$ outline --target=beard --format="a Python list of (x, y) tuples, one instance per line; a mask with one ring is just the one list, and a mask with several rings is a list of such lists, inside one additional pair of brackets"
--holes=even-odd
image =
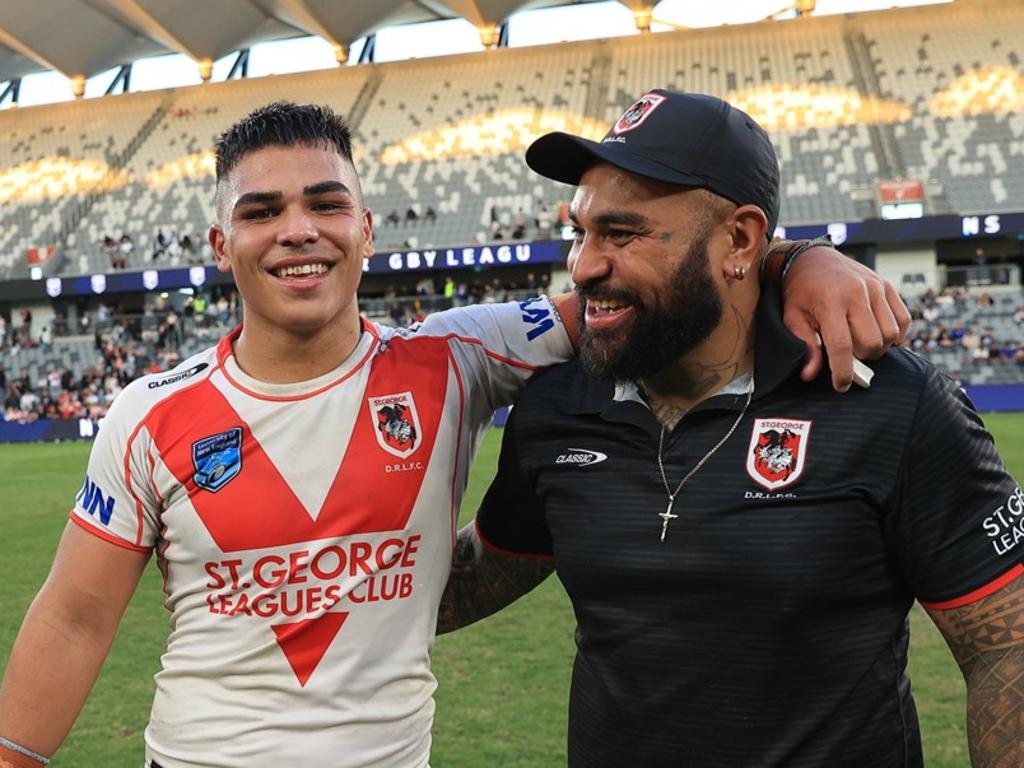
[[(666, 369), (707, 339), (720, 322), (723, 312), (723, 303), (711, 274), (707, 250), (708, 232), (691, 243), (686, 256), (669, 280), (669, 294), (664, 302), (651, 307), (643, 296), (627, 289), (607, 288), (600, 284), (576, 288), (579, 304), (579, 327), (583, 328), (580, 346), (580, 359), (588, 373), (599, 381), (613, 383), (626, 380), (638, 381)], [(606, 331), (594, 332), (585, 326), (586, 299), (597, 300), (611, 300), (630, 305), (634, 311), (632, 320), (623, 326)]]

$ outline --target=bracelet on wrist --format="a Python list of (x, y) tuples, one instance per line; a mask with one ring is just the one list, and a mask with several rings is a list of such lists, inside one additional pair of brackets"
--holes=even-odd
[(3, 747), (12, 752), (19, 754), (32, 760), (43, 766), (49, 765), (50, 759), (44, 756), (18, 744), (4, 737), (0, 736), (0, 747)]
[(832, 247), (833, 243), (830, 235), (827, 234), (819, 237), (801, 242), (787, 254), (782, 264), (779, 278), (780, 284), (785, 278), (796, 259), (803, 253), (815, 247), (822, 246)]

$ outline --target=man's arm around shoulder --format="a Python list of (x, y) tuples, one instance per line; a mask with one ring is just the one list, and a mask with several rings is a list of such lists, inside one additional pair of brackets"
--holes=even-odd
[(966, 605), (943, 610), (928, 609), (929, 614), (944, 636), (964, 675), (967, 687), (967, 728), (972, 767), (977, 768), (1019, 768), (1024, 765), (1024, 574), (990, 595)]
[[(118, 625), (150, 555), (115, 546), (68, 522), (49, 575), (29, 609), (17, 637), (0, 688), (0, 736), (36, 754), (49, 757), (60, 746), (77, 717), (95, 681), (114, 638)], [(0, 767), (5, 760), (15, 767), (40, 765), (13, 750), (0, 746)]]
[(552, 559), (521, 556), (500, 552), (486, 544), (482, 539), (474, 521), (459, 530), (450, 577), (440, 603), (437, 627), (438, 634), (450, 632), (478, 621), (499, 611), (536, 587), (555, 570)]

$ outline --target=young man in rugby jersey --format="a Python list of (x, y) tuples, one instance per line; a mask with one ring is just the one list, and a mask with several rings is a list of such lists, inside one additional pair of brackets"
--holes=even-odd
[[(363, 203), (345, 124), (327, 109), (276, 103), (253, 113), (224, 133), (217, 146), (217, 223), (209, 232), (220, 270), (231, 271), (245, 302), (245, 325), (170, 373), (136, 381), (119, 396), (98, 437), (49, 578), (31, 607), (15, 645), (0, 694), (0, 765), (37, 766), (58, 749), (83, 705), (146, 563), (155, 552), (164, 580), (171, 627), (145, 740), (145, 761), (152, 768), (240, 768), (258, 765), (401, 768), (428, 764), (435, 681), (428, 666), (438, 604), (448, 573), (459, 504), (473, 453), (494, 409), (513, 400), (533, 372), (569, 358), (573, 349), (565, 323), (577, 315), (571, 297), (479, 306), (433, 315), (416, 328), (396, 331), (360, 319), (356, 296), (364, 260), (372, 254), (372, 215)], [(846, 260), (821, 253), (798, 264), (788, 285), (807, 333), (820, 302), (819, 285), (846, 285), (837, 323), (818, 315), (822, 335), (850, 347), (846, 316), (853, 316), (853, 348), (869, 354), (900, 335), (890, 307), (866, 300), (882, 284)]]

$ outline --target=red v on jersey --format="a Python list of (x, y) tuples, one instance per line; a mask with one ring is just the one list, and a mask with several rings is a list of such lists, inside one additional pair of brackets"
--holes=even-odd
[(332, 612), (316, 618), (281, 624), (271, 626), (277, 641), (298, 679), (300, 686), (304, 687), (348, 616), (348, 612)]
[[(444, 338), (425, 337), (397, 340), (373, 358), (363, 398), (363, 402), (409, 392), (418, 412), (419, 444), (407, 460), (417, 467), (398, 473), (386, 471), (396, 460), (377, 438), (381, 425), (370, 408), (363, 405), (345, 454), (319, 514), (314, 518), (309, 514), (256, 439), (243, 417), (233, 408), (209, 378), (161, 403), (145, 422), (166, 466), (187, 490), (191, 503), (215, 542), (225, 552), (267, 548), (357, 534), (403, 529), (407, 524), (427, 470), (437, 434), (448, 384), (448, 366), (437, 366), (437, 357), (450, 355)], [(222, 433), (241, 428), (241, 465), (238, 475), (212, 492), (196, 485), (193, 445), (209, 436)], [(376, 490), (371, 494), (351, 492), (368, 486)]]

